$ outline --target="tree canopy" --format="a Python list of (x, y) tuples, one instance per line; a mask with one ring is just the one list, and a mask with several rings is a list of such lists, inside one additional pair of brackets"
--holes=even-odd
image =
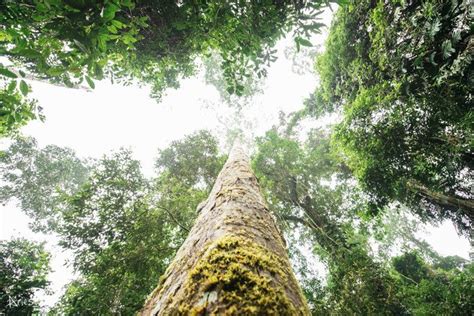
[[(133, 158), (130, 151), (123, 149), (85, 166), (75, 155), (73, 151), (52, 146), (38, 149), (33, 139), (19, 139), (10, 146), (1, 162), (2, 170), (10, 170), (4, 180), (6, 184), (2, 189), (4, 202), (17, 197), (23, 211), (35, 217), (34, 227), (43, 222), (50, 224), (41, 226), (42, 231), (59, 235), (59, 246), (74, 252), (73, 267), (81, 276), (69, 284), (66, 293), (53, 311), (60, 314), (73, 315), (85, 313), (118, 313), (131, 314), (140, 309), (146, 296), (150, 293), (189, 231), (198, 204), (205, 199), (224, 161), (218, 153), (216, 140), (207, 132), (203, 131), (176, 142), (160, 152), (156, 161), (157, 176), (149, 179), (143, 175), (138, 161)], [(40, 179), (35, 186), (31, 185), (32, 179)], [(74, 189), (66, 190), (68, 184)], [(39, 159), (44, 156), (50, 159)], [(58, 173), (47, 172), (54, 170)]]
[(449, 218), (456, 222), (459, 228), (467, 234), (472, 224), (474, 211), (472, 189), (474, 176), (473, 171), (473, 116), (472, 29), (472, 5), (467, 1), (455, 1), (447, 2), (434, 0), (421, 2), (393, 1), (354, 1), (338, 10), (326, 44), (326, 51), (317, 59), (316, 67), (321, 79), (321, 85), (307, 102), (307, 111), (316, 116), (334, 112), (342, 112), (343, 118), (336, 128), (333, 139), (336, 149), (344, 153), (342, 158), (371, 196), (374, 212), (391, 201), (407, 203), (424, 218), (439, 219)]
[(6, 57), (10, 64), (0, 64), (0, 77), (4, 85), (0, 94), (2, 105), (1, 135), (6, 135), (33, 118), (40, 116), (40, 110), (33, 101), (24, 99), (30, 89), (24, 78), (34, 78), (74, 88), (86, 83), (91, 89), (95, 87), (94, 80), (108, 79), (128, 84), (135, 82), (151, 85), (153, 97), (159, 100), (167, 87), (179, 87), (179, 79), (193, 74), (196, 69), (196, 58), (219, 54), (227, 93), (243, 95), (245, 78), (255, 75), (265, 76), (266, 68), (275, 58), (274, 46), (277, 40), (292, 31), (297, 47), (311, 45), (307, 38), (323, 26), (317, 19), (323, 7), (331, 1), (152, 1), (115, 0), (95, 1), (84, 0), (78, 1), (30, 1), (3, 1), (0, 5), (0, 56)]
[[(99, 158), (81, 158), (72, 149), (54, 145), (40, 146), (33, 137), (22, 137), (17, 130), (31, 119), (42, 118), (41, 107), (31, 98), (28, 80), (39, 80), (70, 88), (94, 90), (97, 80), (152, 86), (151, 96), (159, 101), (168, 87), (178, 87), (180, 80), (204, 68), (204, 81), (215, 86), (222, 104), (235, 107), (224, 134), (233, 141), (249, 125), (241, 112), (263, 88), (262, 78), (276, 58), (275, 42), (291, 33), (296, 47), (286, 47), (285, 56), (293, 61), (291, 72), (317, 74), (321, 82), (299, 111), (287, 115), (280, 113), (280, 122), (255, 139), (250, 139), (251, 164), (260, 188), (251, 174), (251, 190), (262, 192), (268, 205), (254, 200), (266, 212), (279, 239), (283, 233), (294, 270), (313, 315), (470, 315), (473, 309), (473, 262), (458, 256), (441, 256), (417, 233), (427, 224), (437, 224), (447, 219), (453, 222), (463, 237), (471, 234), (474, 216), (474, 194), (472, 24), (474, 10), (469, 0), (439, 1), (370, 0), (328, 1), (218, 1), (50, 0), (8, 1), (0, 2), (0, 137), (10, 136), (8, 148), (0, 152), (0, 203), (15, 206), (30, 217), (32, 230), (57, 237), (59, 247), (70, 254), (75, 276), (48, 315), (135, 315), (161, 279), (171, 283), (165, 272), (199, 217), (210, 203), (206, 201), (226, 159), (221, 140), (209, 131), (197, 131), (158, 150), (153, 175), (146, 175), (132, 149), (120, 148)], [(47, 289), (50, 257), (43, 244), (16, 238), (0, 242), (0, 315), (31, 315), (40, 309), (34, 293)], [(242, 240), (232, 238), (212, 249), (216, 265), (199, 265), (202, 273), (194, 274), (193, 285), (207, 290), (218, 283), (214, 280), (200, 280), (210, 271), (225, 270), (234, 263), (224, 252), (255, 259), (259, 247), (228, 248)], [(341, 4), (335, 15), (323, 53), (309, 41), (311, 34), (320, 30), (319, 13), (332, 2)], [(237, 293), (242, 282), (227, 278), (224, 283)], [(253, 287), (256, 301), (270, 287)], [(320, 128), (317, 119), (334, 117)], [(246, 225), (258, 219), (246, 218), (237, 224)], [(259, 266), (251, 271), (259, 275)]]
[[(392, 231), (382, 226), (383, 218), (373, 226), (371, 220), (361, 218), (370, 200), (358, 185), (349, 169), (332, 156), (329, 130), (313, 130), (305, 142), (298, 141), (294, 137), (274, 129), (259, 140), (253, 166), (270, 206), (289, 242), (289, 251), (313, 314), (318, 315), (347, 313), (364, 314), (414, 314), (436, 312), (460, 311), (470, 303), (467, 288), (472, 279), (472, 270), (464, 259), (441, 257), (421, 243), (413, 243), (412, 237), (413, 227), (403, 218), (398, 219), (397, 230), (393, 226), (394, 218), (387, 222)], [(68, 285), (66, 291), (51, 313), (56, 314), (75, 315), (79, 313), (132, 314), (141, 308), (144, 300), (156, 284), (187, 235), (201, 203), (205, 199), (226, 157), (219, 154), (217, 140), (208, 132), (203, 131), (171, 144), (168, 148), (159, 151), (156, 161), (156, 175), (149, 179), (142, 174), (139, 162), (132, 158), (130, 151), (122, 150), (89, 164), (87, 177), (77, 189), (62, 194), (62, 198), (49, 202), (62, 207), (51, 207), (54, 212), (38, 212), (38, 218), (53, 218), (55, 223), (43, 229), (58, 234), (60, 246), (74, 253), (73, 267), (80, 276)], [(406, 253), (399, 257), (375, 256), (371, 245), (374, 241), (382, 247), (390, 247), (396, 239), (411, 243)], [(425, 273), (418, 277), (404, 267), (412, 268), (410, 256), (414, 256)], [(323, 279), (310, 268), (320, 262), (327, 268), (327, 279)], [(42, 161), (45, 165), (68, 166), (71, 159), (53, 159)], [(17, 161), (23, 155), (33, 156), (29, 151), (17, 152), (18, 144), (14, 142), (5, 156), (13, 156), (9, 151), (15, 151)], [(43, 181), (38, 189), (39, 195), (56, 181)], [(74, 157), (73, 152), (61, 149), (59, 157)], [(34, 213), (35, 204), (22, 205), (24, 211)], [(398, 211), (393, 208), (383, 212), (397, 218)], [(41, 174), (41, 169), (32, 169), (31, 174)], [(438, 298), (449, 303), (440, 306)], [(48, 147), (32, 151), (41, 152), (52, 147)], [(309, 254), (300, 247), (309, 247)]]

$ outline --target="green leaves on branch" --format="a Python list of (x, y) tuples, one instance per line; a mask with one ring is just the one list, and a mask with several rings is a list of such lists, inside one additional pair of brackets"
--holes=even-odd
[(0, 202), (5, 203), (15, 200), (23, 211), (33, 219), (33, 228), (38, 231), (57, 234), (61, 246), (74, 254), (73, 265), (80, 278), (69, 285), (65, 294), (53, 312), (62, 315), (81, 314), (87, 311), (108, 315), (112, 309), (127, 315), (136, 313), (142, 306), (144, 300), (156, 285), (178, 247), (183, 242), (196, 215), (196, 206), (206, 198), (225, 160), (219, 153), (217, 140), (208, 132), (199, 132), (179, 141), (173, 142), (169, 148), (160, 151), (155, 165), (157, 173), (153, 178), (145, 178), (137, 160), (133, 159), (131, 151), (121, 150), (96, 161), (85, 161), (78, 159), (72, 150), (51, 145), (44, 148), (38, 148), (33, 138), (17, 138), (0, 158)]
[(296, 45), (298, 53), (300, 50), (300, 46), (304, 46), (309, 47), (313, 46), (311, 42), (310, 41), (300, 37), (296, 37), (295, 40)]
[(34, 297), (38, 290), (46, 290), (49, 284), (47, 277), (50, 270), (49, 264), (50, 258), (50, 254), (45, 251), (43, 244), (32, 242), (21, 238), (5, 241), (0, 241), (0, 270), (1, 274), (0, 279), (0, 313), (7, 315), (30, 315), (39, 313), (40, 306)]
[(93, 80), (88, 76), (85, 76), (85, 78), (89, 86), (93, 89), (95, 89), (95, 84)]
[(317, 116), (342, 111), (343, 119), (336, 129), (333, 142), (334, 148), (343, 154), (345, 163), (351, 168), (366, 191), (370, 193), (372, 201), (372, 213), (376, 213), (393, 200), (407, 204), (424, 219), (440, 221), (444, 219), (451, 219), (456, 223), (462, 233), (467, 234), (474, 221), (474, 196), (472, 190), (474, 174), (472, 134), (474, 135), (472, 97), (474, 83), (472, 54), (468, 45), (472, 22), (469, 1), (456, 1), (452, 2), (426, 1), (412, 5), (402, 1), (381, 1), (354, 1), (338, 10), (327, 41), (325, 53), (318, 57), (316, 66), (321, 78), (321, 86), (307, 102), (307, 110)]
[(8, 78), (11, 78), (16, 79), (17, 77), (17, 75), (6, 68), (4, 68), (0, 67), (0, 75), (2, 75)]
[[(104, 0), (98, 1), (34, 1), (2, 1), (0, 21), (0, 53), (38, 78), (70, 87), (78, 86), (85, 79), (92, 89), (94, 80), (113, 78), (115, 82), (128, 84), (137, 81), (151, 86), (151, 96), (159, 100), (167, 88), (178, 88), (180, 80), (195, 73), (196, 67), (196, 57), (218, 53), (222, 59), (223, 76), (228, 93), (244, 96), (247, 78), (255, 74), (259, 77), (266, 75), (266, 67), (276, 59), (273, 45), (290, 30), (294, 30), (298, 46), (309, 46), (307, 39), (323, 25), (316, 20), (328, 1), (303, 2), (285, 1), (256, 2), (250, 1), (165, 2)], [(1, 68), (2, 75), (15, 79), (15, 74)]]
[(13, 72), (5, 68), (0, 68), (0, 70), (3, 70), (2, 74), (12, 74), (14, 75), (7, 78), (12, 78), (8, 81), (4, 81), (3, 86), (0, 86), (0, 138), (6, 136), (11, 136), (15, 134), (21, 126), (33, 119), (43, 119), (42, 110), (37, 104), (35, 100), (30, 100), (24, 99), (30, 91), (28, 84), (23, 80), (18, 81), (16, 73)]
[(29, 91), (29, 87), (25, 81), (21, 79), (19, 87), (21, 92), (24, 96), (28, 96), (27, 95)]

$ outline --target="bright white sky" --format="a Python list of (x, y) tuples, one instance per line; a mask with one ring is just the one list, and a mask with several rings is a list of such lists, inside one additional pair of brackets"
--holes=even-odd
[[(30, 123), (22, 130), (23, 134), (34, 136), (38, 141), (40, 146), (51, 144), (73, 148), (80, 157), (99, 157), (121, 147), (128, 147), (133, 150), (136, 158), (140, 160), (146, 174), (150, 175), (153, 170), (153, 161), (156, 156), (158, 148), (165, 148), (170, 142), (201, 129), (211, 129), (217, 135), (223, 136), (224, 127), (217, 118), (217, 114), (229, 120), (237, 118), (231, 115), (233, 111), (220, 106), (218, 94), (214, 87), (205, 84), (202, 72), (193, 77), (182, 81), (180, 89), (168, 91), (160, 104), (148, 97), (148, 88), (114, 86), (107, 82), (96, 82), (96, 89), (91, 92), (62, 88), (32, 81), (33, 95), (44, 109), (46, 119), (44, 123), (36, 121)], [(279, 110), (288, 113), (302, 108), (304, 99), (313, 91), (317, 83), (316, 77), (310, 73), (298, 75), (291, 71), (292, 62), (284, 57), (283, 49), (292, 44), (292, 40), (285, 39), (278, 44), (279, 58), (271, 67), (263, 89), (264, 93), (255, 97), (250, 106), (239, 115), (252, 124), (252, 135), (261, 135), (273, 125), (277, 123)], [(12, 237), (23, 237), (46, 242), (47, 248), (52, 254), (52, 267), (54, 271), (50, 276), (53, 295), (40, 297), (45, 305), (51, 306), (61, 294), (63, 286), (74, 277), (72, 270), (64, 265), (67, 258), (72, 256), (57, 246), (55, 237), (32, 233), (28, 226), (29, 219), (11, 202), (10, 205), (0, 206), (0, 239), (8, 239)], [(459, 255), (468, 259), (469, 245), (467, 239), (459, 239), (451, 223), (446, 223), (438, 228), (432, 228), (423, 235), (442, 255)], [(324, 35), (313, 38), (313, 44), (322, 44)], [(324, 14), (324, 20), (328, 23), (331, 14)], [(3, 141), (3, 149), (7, 142)]]

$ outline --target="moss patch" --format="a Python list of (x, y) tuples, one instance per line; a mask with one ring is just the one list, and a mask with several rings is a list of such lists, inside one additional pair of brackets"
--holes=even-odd
[(185, 283), (183, 295), (178, 298), (174, 305), (178, 307), (178, 314), (185, 315), (203, 315), (214, 314), (237, 315), (299, 315), (306, 314), (304, 307), (294, 305), (285, 292), (284, 287), (292, 276), (288, 262), (259, 245), (243, 237), (233, 236), (226, 236), (205, 247), (203, 256), (190, 273), (188, 279)]

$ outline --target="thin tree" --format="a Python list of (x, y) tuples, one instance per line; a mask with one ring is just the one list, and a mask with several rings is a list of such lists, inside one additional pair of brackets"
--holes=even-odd
[(244, 153), (238, 142), (233, 148), (225, 165), (220, 173), (208, 198), (198, 209), (199, 214), (191, 231), (154, 291), (150, 294), (140, 315), (218, 314), (261, 315), (269, 314), (286, 315), (309, 315), (307, 304), (290, 265), (286, 250), (286, 244), (271, 214), (259, 189), (255, 175), (251, 171), (248, 157)]

